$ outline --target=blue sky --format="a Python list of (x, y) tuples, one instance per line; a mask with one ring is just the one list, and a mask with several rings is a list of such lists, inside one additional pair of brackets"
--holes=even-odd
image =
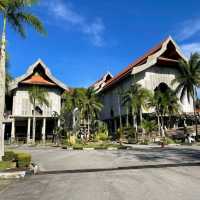
[(10, 56), (10, 71), (14, 77), (20, 75), (26, 71), (27, 67), (40, 58), (45, 62), (55, 76), (71, 87), (87, 86), (91, 84), (106, 72), (109, 71), (114, 74), (120, 71), (139, 56), (143, 55), (147, 50), (168, 36), (171, 35), (182, 48), (187, 56), (193, 51), (200, 51), (200, 1), (196, 0), (185, 1), (177, 0), (167, 0), (163, 1), (151, 0), (132, 1), (132, 0), (70, 0), (48, 0), (50, 1), (42, 0), (39, 6), (32, 8), (32, 11), (43, 21), (48, 32), (48, 36), (44, 37), (36, 33), (31, 29), (28, 28), (28, 35), (26, 39), (21, 38), (9, 27), (7, 31), (7, 43)]

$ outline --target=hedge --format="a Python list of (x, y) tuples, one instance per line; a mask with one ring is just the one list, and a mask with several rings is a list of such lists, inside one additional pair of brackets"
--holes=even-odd
[(16, 159), (16, 154), (12, 151), (6, 151), (3, 157), (2, 156), (3, 161), (15, 161)]
[(18, 168), (25, 168), (29, 167), (29, 166), (31, 162), (31, 155), (27, 153), (16, 153), (16, 163)]

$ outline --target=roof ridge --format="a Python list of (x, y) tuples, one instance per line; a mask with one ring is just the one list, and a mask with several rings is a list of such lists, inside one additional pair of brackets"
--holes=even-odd
[(117, 81), (122, 78), (120, 77), (123, 76), (123, 77), (127, 75), (131, 70), (132, 72), (133, 67), (137, 66), (137, 65), (143, 61), (144, 61), (144, 59), (151, 55), (155, 52), (158, 51), (167, 40), (171, 40), (171, 36), (169, 36), (163, 40), (152, 48), (151, 48), (147, 51), (146, 52), (144, 55), (137, 58), (136, 59), (133, 63), (129, 64), (125, 69), (120, 72), (107, 82), (107, 83), (104, 87), (103, 89), (107, 88), (113, 81)]

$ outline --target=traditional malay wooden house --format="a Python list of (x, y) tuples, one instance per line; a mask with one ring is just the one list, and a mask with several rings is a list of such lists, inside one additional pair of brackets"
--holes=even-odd
[[(36, 140), (45, 139), (50, 135), (52, 135), (55, 124), (57, 122), (59, 126), (59, 121), (56, 116), (55, 113), (59, 115), (61, 110), (61, 106), (62, 94), (70, 90), (67, 86), (55, 78), (51, 73), (47, 66), (40, 59), (30, 66), (25, 74), (17, 78), (11, 83), (9, 87), (10, 95), (6, 99), (5, 125), (5, 129), (4, 131), (6, 139), (11, 138), (12, 141), (19, 140), (27, 141), (31, 141), (32, 137), (32, 128), (33, 112), (33, 108), (36, 112)], [(49, 106), (43, 105), (37, 105), (34, 109), (29, 98), (29, 90), (33, 85), (37, 85), (46, 89), (48, 93), (48, 98)]]
[[(132, 63), (120, 73), (113, 77), (109, 76), (108, 78), (105, 77), (96, 82), (93, 86), (99, 95), (101, 99), (104, 106), (100, 116), (101, 120), (105, 121), (109, 125), (109, 129), (114, 132), (120, 126), (119, 117), (121, 114), (122, 118), (123, 124), (126, 124), (125, 120), (126, 110), (121, 104), (118, 99), (119, 94), (127, 90), (133, 82), (138, 83), (143, 87), (148, 89), (154, 92), (155, 89), (159, 87), (164, 88), (170, 87), (171, 89), (175, 89), (177, 85), (172, 85), (172, 80), (176, 77), (179, 72), (179, 68), (178, 63), (180, 59), (187, 60), (174, 40), (170, 36), (149, 51), (144, 55)], [(193, 104), (188, 102), (187, 98), (186, 96), (184, 100), (181, 104), (181, 113), (189, 113), (193, 112)], [(150, 110), (143, 110), (143, 113), (151, 113), (152, 109)]]

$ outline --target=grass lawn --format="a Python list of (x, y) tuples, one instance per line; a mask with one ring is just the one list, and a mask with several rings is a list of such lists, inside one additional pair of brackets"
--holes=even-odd
[(13, 162), (9, 161), (0, 161), (0, 171), (7, 170), (5, 169), (13, 168), (13, 164), (14, 166)]

